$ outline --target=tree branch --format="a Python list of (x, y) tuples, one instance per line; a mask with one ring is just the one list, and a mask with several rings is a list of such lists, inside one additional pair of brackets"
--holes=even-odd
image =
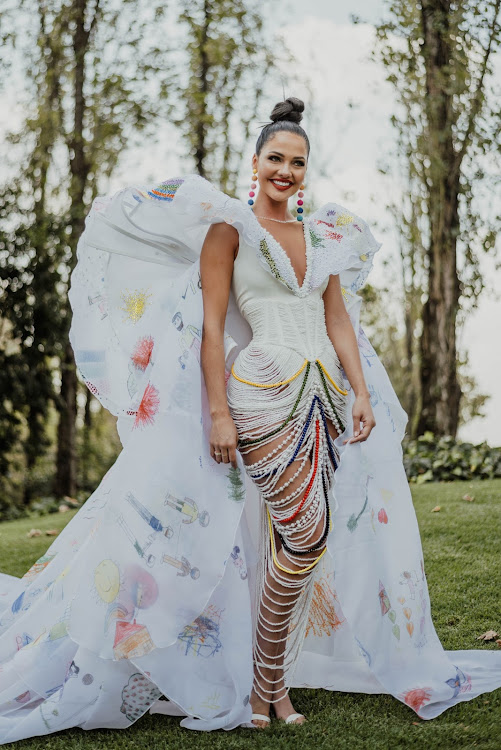
[(488, 43), (484, 53), (479, 79), (473, 97), (466, 130), (461, 146), (456, 155), (454, 168), (452, 177), (456, 177), (459, 171), (473, 133), (475, 122), (481, 108), (483, 86), (489, 60), (492, 50), (493, 41), (498, 31), (498, 17), (501, 4), (501, 0), (496, 0)]

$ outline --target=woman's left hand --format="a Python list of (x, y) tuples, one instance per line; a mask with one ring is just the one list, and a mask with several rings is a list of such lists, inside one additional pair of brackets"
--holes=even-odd
[(344, 440), (342, 444), (366, 441), (369, 436), (376, 423), (371, 407), (369, 394), (356, 396), (352, 409), (353, 423), (353, 436), (349, 439)]

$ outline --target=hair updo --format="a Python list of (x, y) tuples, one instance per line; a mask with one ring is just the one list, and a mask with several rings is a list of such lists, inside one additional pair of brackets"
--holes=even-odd
[(265, 143), (271, 139), (277, 132), (286, 131), (299, 135), (304, 138), (307, 146), (307, 154), (309, 155), (310, 149), (310, 145), (308, 137), (305, 131), (299, 124), (302, 119), (302, 113), (304, 110), (304, 101), (294, 97), (289, 97), (285, 101), (277, 103), (274, 107), (270, 116), (271, 122), (265, 125), (260, 134), (256, 144), (256, 154), (259, 155)]

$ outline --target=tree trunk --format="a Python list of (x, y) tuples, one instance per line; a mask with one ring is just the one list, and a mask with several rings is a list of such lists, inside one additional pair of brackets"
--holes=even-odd
[[(84, 134), (84, 120), (86, 105), (84, 92), (85, 74), (85, 58), (88, 48), (90, 30), (85, 29), (85, 19), (87, 0), (74, 0), (71, 10), (74, 25), (73, 38), (74, 66), (74, 86), (73, 90), (74, 118), (73, 130), (68, 140), (68, 147), (70, 155), (70, 225), (71, 231), (69, 242), (72, 250), (70, 270), (74, 267), (76, 259), (76, 246), (84, 227), (86, 208), (84, 202), (84, 196), (89, 174), (89, 164), (86, 156)], [(72, 349), (68, 339), (70, 314), (68, 310), (68, 326), (66, 336), (65, 350), (61, 370), (61, 387), (59, 411), (60, 417), (58, 437), (56, 487), (56, 496), (68, 495), (74, 497), (76, 490), (76, 406), (77, 380), (76, 367)], [(96, 3), (96, 15), (98, 10)]]
[(77, 385), (76, 368), (72, 348), (68, 340), (61, 363), (62, 374), (60, 398), (58, 403), (59, 413), (57, 461), (57, 466), (55, 488), (56, 497), (70, 496), (75, 498), (76, 490), (76, 417), (77, 413), (76, 400)]
[(200, 83), (200, 95), (201, 99), (198, 120), (196, 125), (197, 141), (195, 156), (196, 165), (198, 174), (204, 178), (208, 175), (205, 166), (205, 162), (207, 154), (205, 131), (206, 126), (204, 117), (207, 107), (207, 98), (209, 90), (209, 83), (208, 79), (209, 67), (209, 61), (207, 48), (209, 29), (211, 18), (211, 10), (208, 0), (205, 0), (203, 11), (203, 23), (200, 44), (200, 71), (199, 75)]
[(458, 200), (460, 185), (453, 139), (453, 113), (449, 66), (452, 55), (449, 22), (450, 0), (422, 0), (423, 50), (426, 72), (427, 100), (426, 104), (428, 136), (431, 163), (428, 184), (428, 208), (430, 224), (430, 238), (427, 253), (429, 267), (428, 286), (428, 298), (423, 307), (423, 332), (420, 345), (420, 376), (422, 407), (418, 425), (418, 433), (429, 430), (438, 435), (456, 435), (459, 416), (460, 388), (457, 377), (456, 336), (456, 321), (459, 305), (460, 288), (456, 262), (456, 242), (459, 231)]

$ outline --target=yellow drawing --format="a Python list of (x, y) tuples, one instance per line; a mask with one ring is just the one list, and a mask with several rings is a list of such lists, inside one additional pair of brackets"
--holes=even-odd
[(120, 586), (120, 579), (119, 570), (116, 564), (111, 559), (106, 559), (101, 561), (94, 571), (94, 581), (95, 587), (101, 599), (106, 603), (110, 603), (115, 599), (118, 594)]

